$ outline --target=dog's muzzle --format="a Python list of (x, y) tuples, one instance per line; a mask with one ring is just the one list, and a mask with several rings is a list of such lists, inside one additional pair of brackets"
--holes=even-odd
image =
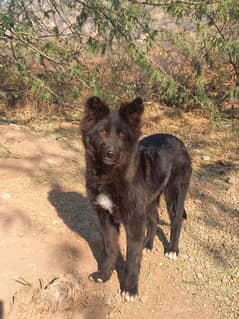
[(105, 151), (103, 160), (105, 164), (112, 165), (117, 163), (119, 159), (119, 153), (109, 149)]

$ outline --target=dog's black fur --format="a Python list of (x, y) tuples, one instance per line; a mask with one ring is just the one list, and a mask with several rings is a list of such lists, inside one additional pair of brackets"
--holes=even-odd
[(144, 246), (151, 251), (153, 243), (157, 228), (158, 220), (157, 209), (160, 195), (164, 192), (171, 224), (170, 244), (168, 254), (173, 252), (174, 258), (178, 252), (178, 245), (182, 222), (186, 215), (184, 204), (191, 174), (191, 161), (188, 153), (183, 143), (174, 136), (166, 134), (158, 134), (149, 136), (138, 142), (141, 132), (141, 119), (144, 109), (142, 99), (138, 98), (129, 103), (122, 104), (118, 111), (110, 111), (107, 105), (97, 97), (90, 97), (87, 101), (84, 115), (81, 125), (82, 137), (86, 153), (86, 185), (89, 199), (98, 213), (102, 231), (103, 241), (104, 260), (98, 271), (92, 274), (89, 278), (97, 282), (104, 282), (109, 279), (114, 268), (119, 251), (118, 240), (120, 222), (124, 225), (127, 237), (127, 250), (125, 276), (122, 292), (131, 298), (138, 294), (138, 280), (142, 250)]

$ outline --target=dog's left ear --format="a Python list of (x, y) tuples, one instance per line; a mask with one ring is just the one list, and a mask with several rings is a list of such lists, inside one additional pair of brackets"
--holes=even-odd
[(103, 102), (100, 98), (96, 96), (92, 96), (87, 99), (85, 106), (85, 116), (91, 119), (94, 119), (95, 121), (96, 122), (103, 118), (105, 116), (109, 114), (109, 109), (105, 102)]
[(122, 104), (120, 107), (119, 112), (120, 116), (125, 120), (126, 120), (131, 127), (137, 139), (140, 136), (141, 132), (141, 120), (144, 109), (143, 100), (139, 97), (138, 97), (131, 102)]

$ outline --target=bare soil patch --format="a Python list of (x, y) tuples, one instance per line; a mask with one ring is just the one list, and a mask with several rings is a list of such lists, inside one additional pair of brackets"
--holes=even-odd
[[(0, 297), (4, 310), (4, 318), (53, 318), (87, 318), (140, 318), (155, 319), (160, 318), (236, 318), (238, 314), (237, 302), (238, 290), (238, 237), (239, 177), (238, 138), (235, 123), (228, 122), (219, 129), (213, 129), (207, 118), (197, 113), (181, 113), (155, 105), (147, 105), (144, 134), (163, 132), (175, 134), (184, 140), (192, 155), (194, 172), (187, 204), (188, 219), (185, 223), (182, 232), (180, 258), (174, 263), (163, 256), (164, 246), (167, 242), (169, 231), (167, 215), (163, 201), (160, 210), (161, 223), (158, 228), (158, 235), (153, 252), (143, 257), (140, 279), (140, 299), (134, 303), (124, 303), (119, 296), (119, 283), (115, 272), (109, 282), (102, 285), (90, 282), (87, 278), (89, 273), (95, 271), (101, 256), (101, 239), (97, 217), (91, 208), (87, 199), (84, 184), (84, 155), (77, 122), (63, 127), (58, 121), (32, 122), (28, 127), (3, 123), (0, 127), (0, 177), (2, 182), (0, 192), (0, 248), (1, 252)], [(41, 308), (36, 300), (54, 279), (54, 278), (74, 278), (81, 288), (79, 298), (68, 300), (70, 307), (66, 309), (58, 305)], [(122, 228), (121, 243), (122, 251), (125, 252), (125, 236)]]

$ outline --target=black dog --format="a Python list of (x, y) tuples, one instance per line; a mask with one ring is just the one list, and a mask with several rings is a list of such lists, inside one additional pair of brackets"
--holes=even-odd
[[(129, 103), (122, 104), (118, 111), (110, 111), (107, 105), (97, 97), (90, 97), (86, 102), (85, 114), (81, 124), (82, 137), (86, 153), (86, 183), (89, 199), (97, 211), (102, 229), (104, 260), (98, 271), (90, 275), (90, 279), (99, 282), (104, 282), (109, 279), (114, 269), (119, 250), (118, 241), (120, 222), (124, 225), (127, 237), (127, 250), (125, 276), (124, 284), (121, 290), (126, 299), (131, 300), (138, 295), (138, 280), (141, 256), (143, 247), (152, 250), (158, 222), (158, 204), (160, 195), (164, 192), (171, 223), (170, 248), (165, 255), (172, 259), (176, 259), (178, 252), (178, 245), (182, 222), (186, 215), (184, 208), (184, 204), (191, 174), (191, 161), (188, 153), (183, 143), (174, 136), (166, 134), (158, 134), (149, 136), (138, 142), (141, 132), (141, 119), (144, 109), (142, 99), (138, 98)], [(145, 238), (146, 227), (147, 233)]]

